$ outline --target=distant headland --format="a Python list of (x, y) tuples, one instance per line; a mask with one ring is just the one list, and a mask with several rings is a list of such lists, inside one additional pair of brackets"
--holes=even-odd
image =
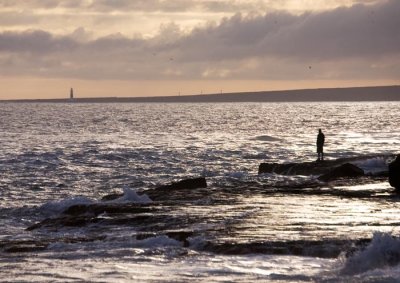
[[(85, 98), (73, 97), (73, 103), (199, 103), (232, 102), (316, 102), (365, 101), (400, 101), (400, 85), (394, 86), (355, 87), (343, 88), (331, 88), (309, 89), (271, 91), (227, 93), (205, 94), (178, 96), (131, 97), (101, 97)], [(0, 102), (25, 102), (48, 103), (71, 103), (71, 98), (63, 99), (32, 99), (10, 100), (3, 100)]]

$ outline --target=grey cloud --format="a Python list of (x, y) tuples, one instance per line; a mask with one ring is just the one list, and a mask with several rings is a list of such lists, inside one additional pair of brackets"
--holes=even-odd
[[(98, 79), (160, 79), (177, 78), (181, 79), (220, 78), (250, 79), (254, 78), (285, 79), (300, 78), (310, 76), (314, 78), (339, 78), (344, 76), (362, 78), (370, 78), (374, 76), (399, 76), (399, 69), (395, 63), (400, 63), (400, 34), (398, 30), (400, 23), (400, 1), (392, 0), (372, 6), (358, 5), (352, 7), (317, 13), (309, 13), (297, 16), (286, 13), (275, 13), (262, 16), (235, 16), (224, 20), (220, 23), (193, 30), (190, 34), (183, 36), (176, 25), (168, 25), (161, 30), (161, 34), (151, 39), (129, 38), (119, 34), (86, 41), (76, 40), (77, 32), (67, 36), (55, 36), (45, 31), (9, 32), (0, 33), (0, 67), (2, 74), (20, 74)], [(309, 71), (309, 64), (318, 65)], [(85, 35), (85, 30), (77, 30), (81, 34)], [(378, 65), (378, 69), (370, 65)]]
[(24, 32), (6, 32), (0, 33), (0, 52), (11, 52), (9, 53), (23, 52), (35, 54), (46, 54), (57, 51), (59, 52), (63, 51), (64, 52), (71, 50), (77, 47), (78, 44), (73, 40), (67, 37), (57, 37), (53, 36), (49, 33), (44, 31), (28, 31)]
[[(74, 10), (88, 10), (104, 12), (118, 11), (127, 12), (125, 11), (160, 12), (175, 12), (196, 11), (221, 12), (230, 13), (250, 11), (262, 11), (266, 12), (267, 9), (283, 9), (291, 4), (292, 0), (259, 0), (255, 1), (243, 0), (154, 0), (98, 0), (94, 1), (82, 0), (66, 0), (62, 1), (46, 0), (23, 0), (19, 1), (9, 0), (0, 0), (0, 7), (20, 9), (53, 9), (59, 7)], [(382, 2), (386, 0), (332, 0), (329, 5), (333, 6), (338, 5), (362, 3), (373, 3)], [(313, 5), (309, 4), (304, 6), (313, 9)], [(309, 3), (319, 3), (315, 0)], [(326, 4), (325, 0), (322, 3)]]
[(269, 14), (265, 16), (251, 17), (242, 17), (238, 15), (224, 21), (220, 25), (197, 30), (176, 44), (176, 48), (187, 50), (181, 59), (186, 60), (209, 60), (209, 58), (228, 60), (254, 56), (265, 56), (288, 57), (296, 59), (313, 58), (321, 60), (343, 59), (349, 57), (377, 56), (395, 53), (399, 53), (400, 37), (398, 30), (400, 26), (400, 1), (393, 0), (386, 3), (373, 6), (356, 5), (350, 8), (340, 8), (332, 11), (319, 13), (309, 13), (298, 16), (282, 13)]
[(35, 24), (39, 22), (39, 17), (35, 16), (30, 13), (11, 11), (0, 12), (0, 26), (19, 26), (19, 25), (23, 26)]

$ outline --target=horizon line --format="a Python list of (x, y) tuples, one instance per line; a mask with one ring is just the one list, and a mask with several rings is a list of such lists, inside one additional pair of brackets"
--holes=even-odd
[(392, 85), (362, 86), (338, 87), (330, 87), (308, 88), (291, 89), (273, 90), (250, 91), (228, 92), (202, 93), (198, 93), (182, 95), (148, 96), (101, 96), (75, 97), (71, 98), (67, 96), (64, 98), (32, 98), (10, 99), (0, 99), (0, 102), (69, 102), (75, 101), (76, 102), (88, 100), (108, 100), (112, 99), (121, 100), (125, 100), (129, 99), (134, 100), (142, 100), (173, 99), (184, 100), (188, 98), (211, 97), (220, 97), (224, 95), (235, 95), (258, 94), (285, 93), (311, 91), (338, 90), (363, 89), (390, 88), (395, 88), (400, 87), (400, 84), (394, 84)]

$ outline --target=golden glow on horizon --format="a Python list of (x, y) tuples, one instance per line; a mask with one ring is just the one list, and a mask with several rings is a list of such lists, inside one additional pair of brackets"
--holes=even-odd
[(51, 99), (68, 98), (71, 86), (74, 88), (74, 95), (76, 98), (91, 97), (128, 97), (151, 96), (168, 96), (206, 94), (214, 94), (232, 92), (245, 92), (258, 91), (281, 90), (347, 87), (377, 86), (390, 85), (400, 85), (399, 81), (392, 80), (366, 81), (361, 80), (357, 81), (350, 80), (346, 81), (325, 80), (313, 81), (268, 81), (254, 80), (250, 81), (238, 80), (231, 81), (227, 80), (167, 81), (119, 81), (115, 80), (99, 81), (94, 81), (71, 79), (46, 79), (28, 78), (0, 78), (0, 83), (3, 87), (0, 93), (0, 100), (25, 99)]

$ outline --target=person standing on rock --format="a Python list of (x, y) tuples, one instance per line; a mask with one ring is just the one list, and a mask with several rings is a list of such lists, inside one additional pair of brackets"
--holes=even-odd
[(324, 160), (323, 146), (324, 146), (325, 139), (325, 135), (323, 134), (321, 129), (319, 129), (319, 132), (317, 138), (317, 143), (316, 141), (317, 147), (317, 151), (318, 157), (317, 161), (320, 161)]

